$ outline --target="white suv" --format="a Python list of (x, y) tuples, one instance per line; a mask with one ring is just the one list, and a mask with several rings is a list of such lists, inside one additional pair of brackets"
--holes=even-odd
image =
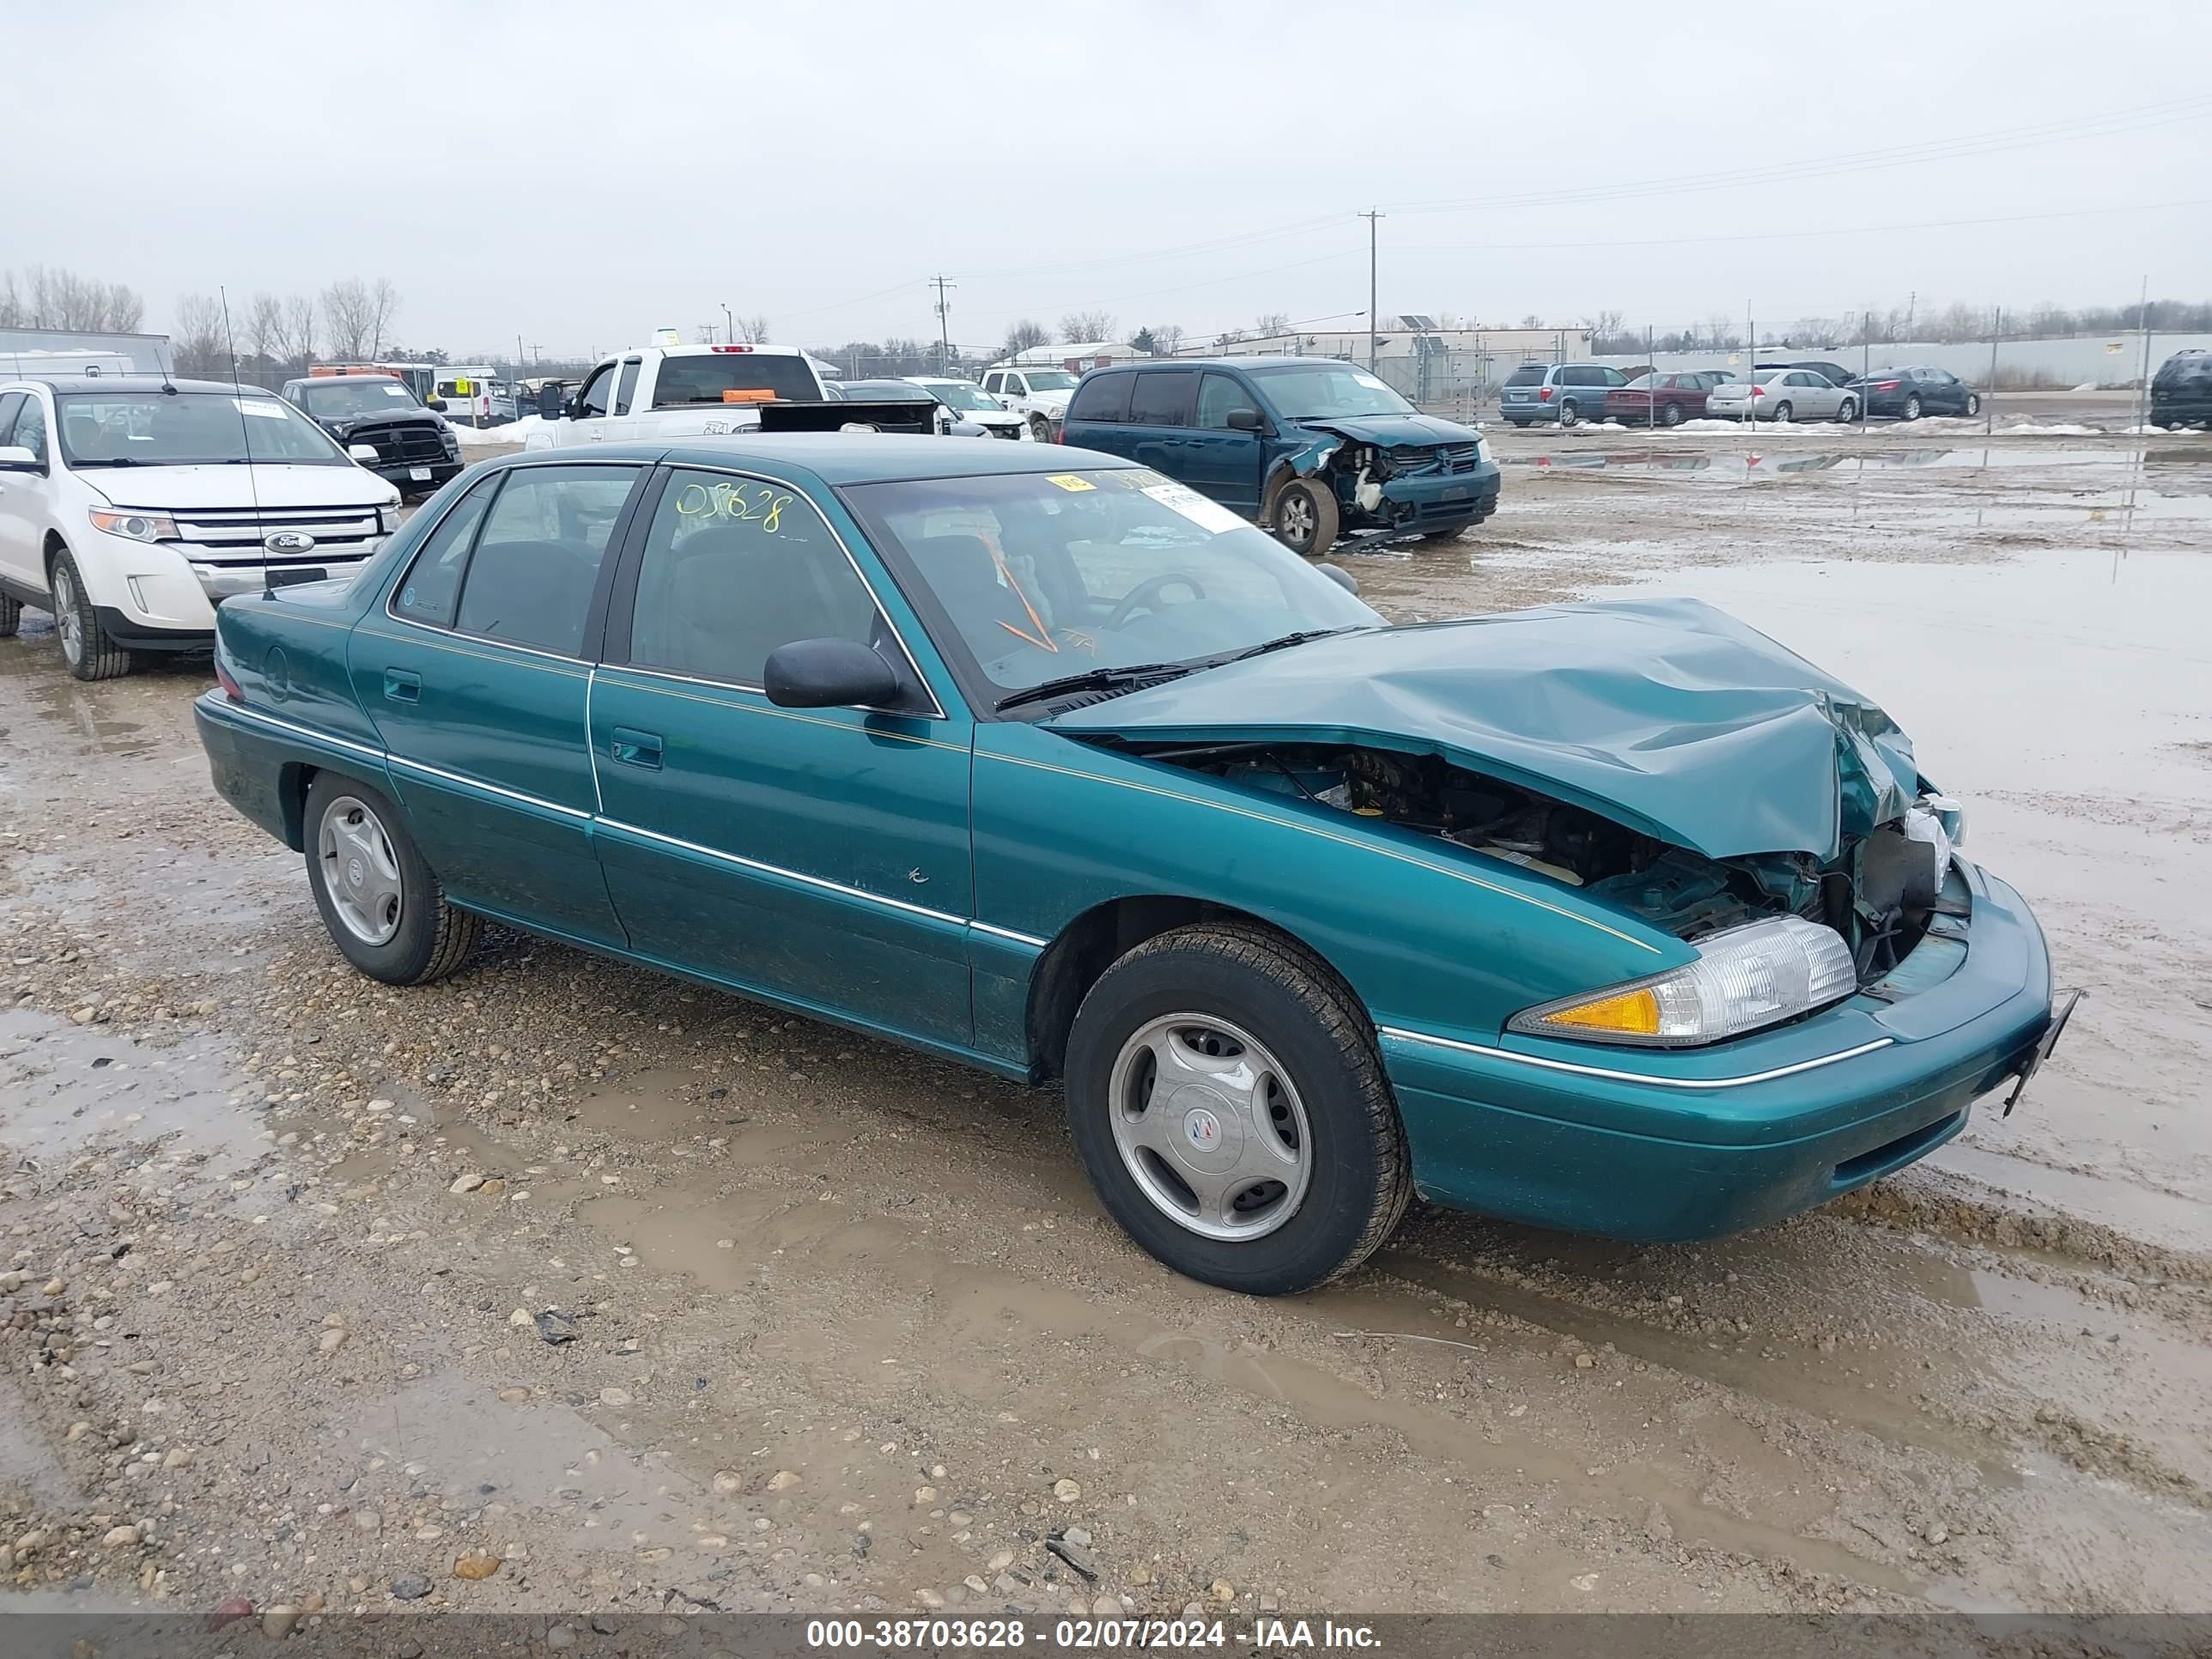
[(0, 383), (0, 637), (15, 635), (24, 605), (52, 612), (70, 673), (91, 681), (129, 672), (136, 653), (206, 648), (212, 643), (215, 605), (231, 593), (353, 574), (398, 525), (400, 495), (293, 408), (266, 391), (219, 383), (105, 375)]

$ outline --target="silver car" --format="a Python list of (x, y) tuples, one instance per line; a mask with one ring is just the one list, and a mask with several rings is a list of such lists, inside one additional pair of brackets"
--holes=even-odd
[(1802, 369), (1759, 370), (1748, 381), (1727, 381), (1713, 388), (1707, 398), (1706, 412), (1710, 417), (1783, 422), (1829, 419), (1848, 422), (1856, 419), (1860, 410), (1856, 393), (1837, 386), (1817, 372)]

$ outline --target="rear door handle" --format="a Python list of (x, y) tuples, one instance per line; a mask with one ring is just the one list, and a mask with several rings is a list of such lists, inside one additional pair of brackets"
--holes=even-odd
[(611, 732), (611, 754), (616, 762), (650, 769), (659, 769), (662, 764), (663, 740), (660, 735), (636, 729), (617, 726)]
[(421, 690), (421, 677), (414, 672), (388, 667), (384, 672), (384, 696), (387, 700), (407, 703), (419, 703)]

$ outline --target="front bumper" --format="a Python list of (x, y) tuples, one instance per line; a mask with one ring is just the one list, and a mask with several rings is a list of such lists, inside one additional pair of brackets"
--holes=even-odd
[(2001, 881), (1961, 862), (1973, 905), (1965, 956), (1948, 978), (1888, 1003), (1863, 994), (1788, 1026), (1703, 1050), (1656, 1052), (1516, 1036), (1462, 1037), (1382, 1027), (1382, 1051), (1412, 1145), (1416, 1188), (1433, 1201), (1542, 1225), (1648, 1242), (1710, 1237), (1771, 1223), (1905, 1167), (1960, 1132), (1974, 1100), (2035, 1067), (2053, 1012), (2050, 962), (2041, 931), (2019, 895)]
[(1481, 462), (1467, 471), (1418, 474), (1387, 479), (1381, 484), (1382, 500), (1379, 508), (1370, 513), (1351, 502), (1340, 502), (1341, 523), (1347, 532), (1381, 530), (1425, 534), (1487, 517), (1496, 507), (1503, 474), (1495, 462)]
[(2154, 395), (2150, 404), (2150, 418), (2153, 422), (2172, 422), (2185, 423), (2212, 422), (2212, 395), (2160, 399)]
[[(441, 487), (465, 469), (465, 463), (455, 458), (436, 462), (362, 464), (365, 469), (400, 490), (403, 495), (431, 491)], [(428, 478), (417, 478), (413, 475), (419, 471), (428, 473)]]

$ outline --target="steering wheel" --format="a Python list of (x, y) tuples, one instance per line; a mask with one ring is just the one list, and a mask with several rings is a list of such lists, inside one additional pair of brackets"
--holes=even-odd
[(1145, 580), (1121, 599), (1103, 625), (1106, 629), (1119, 629), (1137, 609), (1153, 607), (1158, 594), (1167, 587), (1179, 585), (1188, 588), (1194, 599), (1203, 600), (1206, 596), (1204, 588), (1195, 577), (1185, 571), (1173, 570), (1156, 574)]

